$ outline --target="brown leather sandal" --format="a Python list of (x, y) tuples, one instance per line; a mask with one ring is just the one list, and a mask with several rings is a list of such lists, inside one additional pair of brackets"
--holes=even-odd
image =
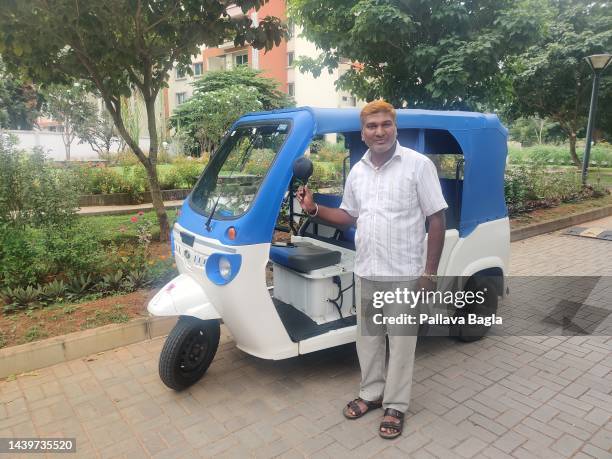
[[(346, 405), (343, 411), (343, 415), (348, 419), (354, 420), (359, 418), (371, 410), (376, 409), (382, 407), (382, 400), (372, 401), (368, 401), (358, 397)], [(358, 402), (362, 402), (366, 405), (367, 409), (363, 412)], [(348, 410), (351, 410), (353, 414)]]
[[(379, 434), (382, 438), (387, 439), (392, 439), (397, 437), (401, 435), (403, 428), (404, 417), (404, 413), (394, 409), (387, 408), (384, 413), (384, 417), (392, 417), (397, 419), (397, 422), (393, 421), (382, 421), (379, 430)], [(389, 433), (382, 430), (383, 428), (388, 429), (392, 429), (392, 432)]]

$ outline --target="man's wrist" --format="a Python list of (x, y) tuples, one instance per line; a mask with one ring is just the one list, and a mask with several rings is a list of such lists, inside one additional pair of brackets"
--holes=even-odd
[(319, 207), (317, 203), (315, 203), (315, 206), (314, 211), (307, 211), (307, 214), (312, 218), (316, 217), (318, 215), (319, 211)]
[(438, 278), (437, 274), (433, 273), (430, 273), (426, 271), (420, 276), (426, 278), (435, 283), (437, 283)]

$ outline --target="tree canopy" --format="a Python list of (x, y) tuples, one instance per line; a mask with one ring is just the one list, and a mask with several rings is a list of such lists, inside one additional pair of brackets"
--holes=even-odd
[[(570, 142), (570, 153), (573, 161), (579, 165), (579, 159), (576, 152), (576, 140), (578, 133), (586, 127), (589, 109), (593, 74), (584, 58), (590, 55), (610, 51), (612, 47), (612, 10), (608, 2), (596, 2), (585, 0), (550, 0), (543, 8), (546, 14), (547, 27), (540, 41), (515, 59), (510, 67), (513, 95), (508, 111), (512, 118), (531, 116), (537, 116), (550, 119), (558, 124)], [(599, 98), (600, 104), (600, 118), (604, 123), (598, 123), (598, 127), (612, 132), (610, 121), (610, 105), (605, 106), (612, 101), (612, 73), (609, 68), (603, 75)]]
[(42, 96), (36, 89), (33, 84), (7, 71), (1, 59), (0, 60), (0, 128), (19, 130), (23, 130), (32, 129), (38, 116), (43, 100)]
[(529, 0), (470, 0), (459, 2), (440, 0), (338, 0), (327, 2), (316, 0), (289, 0), (291, 19), (304, 28), (304, 36), (315, 43), (322, 51), (318, 59), (300, 59), (299, 66), (316, 74), (326, 67), (335, 69), (343, 58), (353, 62), (351, 69), (339, 78), (337, 85), (368, 101), (381, 97), (395, 105), (416, 108), (476, 108), (504, 95), (507, 88), (502, 75), (508, 57), (523, 50), (538, 35), (541, 23), (536, 6)]
[[(20, 69), (36, 83), (70, 83), (76, 80), (89, 80), (102, 98), (120, 134), (145, 167), (149, 179), (152, 199), (160, 225), (162, 241), (168, 237), (168, 219), (164, 208), (156, 170), (158, 143), (155, 101), (162, 87), (166, 86), (167, 74), (175, 62), (184, 69), (191, 65), (190, 55), (199, 54), (201, 45), (217, 46), (227, 41), (233, 41), (235, 45), (251, 44), (256, 47), (269, 49), (280, 42), (284, 29), (277, 17), (260, 18), (258, 24), (254, 25), (246, 12), (252, 8), (258, 9), (267, 0), (236, 0), (231, 3), (241, 9), (244, 14), (229, 16), (230, 3), (223, 0), (57, 0), (53, 2), (42, 0), (0, 0), (0, 52), (10, 70)], [(141, 94), (146, 110), (150, 144), (148, 155), (140, 147), (138, 141), (130, 135), (124, 124), (121, 99), (129, 96), (136, 90)]]
[(195, 153), (206, 152), (210, 153), (215, 149), (223, 134), (237, 118), (248, 112), (262, 110), (270, 110), (294, 105), (293, 100), (279, 89), (276, 81), (262, 76), (260, 71), (242, 65), (231, 70), (210, 72), (206, 73), (204, 77), (194, 83), (194, 95), (189, 100), (178, 107), (171, 118), (170, 123), (182, 140), (184, 148)]
[(97, 119), (96, 108), (91, 101), (87, 100), (88, 96), (88, 92), (84, 86), (77, 83), (74, 85), (54, 85), (48, 88), (45, 92), (45, 102), (43, 108), (43, 112), (49, 115), (55, 120), (62, 123), (62, 128), (61, 132), (66, 154), (66, 161), (70, 161), (70, 155), (72, 142), (76, 139), (78, 133), (83, 131)]

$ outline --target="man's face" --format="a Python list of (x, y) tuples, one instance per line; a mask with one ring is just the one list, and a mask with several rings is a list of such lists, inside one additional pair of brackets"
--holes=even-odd
[(373, 154), (380, 154), (385, 153), (393, 147), (397, 137), (397, 131), (396, 126), (391, 114), (382, 112), (366, 116), (362, 124), (362, 138)]

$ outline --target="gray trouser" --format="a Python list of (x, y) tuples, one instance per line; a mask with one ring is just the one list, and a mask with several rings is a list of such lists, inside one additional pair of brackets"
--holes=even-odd
[[(418, 326), (400, 325), (386, 325), (384, 330), (374, 336), (364, 336), (362, 320), (362, 307), (372, 307), (361, 303), (361, 299), (371, 301), (374, 291), (385, 289), (389, 285), (363, 278), (357, 278), (357, 293), (357, 318), (358, 324), (356, 344), (361, 371), (361, 379), (359, 396), (365, 400), (372, 401), (377, 400), (383, 397), (383, 407), (395, 409), (401, 412), (406, 412), (409, 406), (411, 391), (415, 350), (417, 339)], [(383, 312), (385, 316), (390, 315), (395, 315), (399, 312), (411, 312), (406, 305), (392, 303), (375, 312)], [(388, 363), (386, 361), (386, 343), (385, 330), (389, 343)]]

